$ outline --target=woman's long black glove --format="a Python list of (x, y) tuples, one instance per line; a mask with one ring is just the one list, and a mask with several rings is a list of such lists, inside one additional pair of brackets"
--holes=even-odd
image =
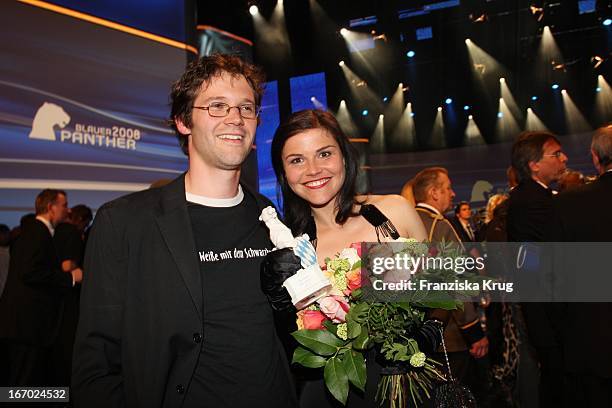
[(416, 332), (413, 337), (416, 340), (420, 350), (426, 354), (429, 354), (436, 351), (441, 343), (442, 339), (443, 323), (437, 320), (426, 320), (423, 324)]
[(284, 248), (268, 253), (261, 265), (261, 272), (260, 274), (262, 290), (267, 297), (274, 311), (288, 311), (294, 309), (290, 296), (286, 288), (282, 286), (286, 279), (292, 276), (302, 268), (300, 258), (294, 254), (292, 248)]

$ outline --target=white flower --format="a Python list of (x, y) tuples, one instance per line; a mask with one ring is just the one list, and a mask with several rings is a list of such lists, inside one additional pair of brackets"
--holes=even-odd
[(425, 354), (421, 352), (417, 352), (410, 357), (410, 364), (414, 367), (423, 367), (425, 363), (426, 359), (426, 355)]
[(340, 259), (347, 259), (352, 267), (356, 262), (360, 260), (360, 258), (356, 249), (354, 248), (344, 248), (340, 253), (338, 257)]
[(347, 340), (348, 336), (347, 325), (346, 323), (342, 323), (337, 326), (337, 334), (339, 338), (343, 340)]

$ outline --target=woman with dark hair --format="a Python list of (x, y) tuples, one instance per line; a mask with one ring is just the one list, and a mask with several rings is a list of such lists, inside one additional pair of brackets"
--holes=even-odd
[(272, 161), (282, 196), (282, 202), (286, 222), (296, 236), (306, 232), (316, 243), (317, 254), (321, 262), (327, 257), (332, 257), (353, 242), (374, 242), (405, 237), (415, 238), (420, 241), (427, 238), (425, 230), (413, 206), (399, 195), (356, 195), (356, 179), (359, 168), (357, 152), (341, 129), (335, 117), (328, 112), (317, 110), (303, 110), (293, 114), (278, 127), (272, 142)]
[[(413, 206), (400, 195), (357, 195), (355, 182), (358, 171), (358, 159), (356, 151), (332, 114), (318, 110), (304, 110), (293, 114), (279, 126), (272, 142), (272, 163), (279, 183), (286, 223), (296, 237), (306, 232), (314, 242), (319, 263), (323, 265), (326, 258), (333, 258), (343, 249), (356, 242), (381, 242), (409, 236), (423, 242), (427, 237), (425, 229)], [(324, 408), (328, 406), (340, 406), (326, 390), (321, 375), (317, 381), (305, 381), (301, 392), (300, 403), (302, 407)], [(365, 395), (351, 391), (347, 403), (349, 407), (375, 407), (375, 395), (380, 367), (368, 361), (368, 378)], [(266, 292), (273, 306), (275, 300)]]

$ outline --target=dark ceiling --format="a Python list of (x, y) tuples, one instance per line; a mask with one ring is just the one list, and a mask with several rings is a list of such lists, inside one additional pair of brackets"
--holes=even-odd
[[(283, 8), (291, 51), (281, 50), (257, 41), (248, 7), (255, 3), (264, 17), (270, 18), (277, 0), (247, 1), (243, 0), (211, 1), (199, 0), (198, 5), (198, 23), (211, 25), (255, 41), (254, 60), (262, 65), (271, 79), (283, 80), (291, 76), (324, 71), (327, 77), (328, 107), (335, 112), (341, 99), (345, 99), (362, 137), (369, 137), (374, 129), (378, 114), (384, 111), (385, 107), (367, 106), (366, 102), (352, 99), (348, 83), (337, 63), (343, 58), (379, 98), (390, 97), (400, 81), (409, 87), (404, 95), (406, 102), (412, 102), (417, 116), (417, 134), (420, 146), (425, 148), (438, 106), (449, 96), (457, 106), (456, 125), (446, 129), (446, 146), (460, 146), (463, 142), (467, 115), (462, 112), (463, 105), (469, 105), (487, 142), (497, 142), (495, 134), (499, 93), (499, 76), (505, 76), (521, 111), (532, 105), (551, 130), (562, 135), (569, 132), (558, 108), (558, 97), (551, 94), (550, 84), (556, 83), (567, 90), (592, 127), (612, 119), (598, 117), (594, 110), (594, 91), (599, 73), (611, 81), (610, 46), (612, 42), (612, 28), (602, 26), (602, 20), (612, 16), (611, 2), (597, 0), (593, 12), (579, 14), (578, 1), (535, 1), (515, 0), (447, 1), (443, 0), (413, 1), (285, 0)], [(363, 32), (376, 31), (376, 35), (385, 34), (385, 39), (375, 41), (375, 48), (361, 52), (367, 64), (351, 56), (338, 32), (340, 28), (349, 26), (349, 20), (376, 15), (377, 23), (358, 29)], [(484, 87), (474, 78), (464, 39), (468, 37), (503, 65), (503, 72), (490, 72), (482, 78)], [(542, 62), (537, 57), (544, 25), (549, 25), (563, 56), (556, 69), (552, 61)], [(433, 38), (419, 42), (415, 36), (415, 29), (431, 26)], [(404, 19), (398, 19), (398, 10), (409, 10), (418, 15)], [(594, 56), (603, 57), (602, 62), (596, 69), (592, 60)], [(416, 56), (410, 59), (405, 56), (408, 50), (415, 50)], [(365, 118), (359, 113), (368, 108), (372, 114)], [(431, 5), (454, 5), (458, 5), (431, 9)], [(538, 95), (537, 107), (530, 98)], [(395, 124), (385, 122), (385, 126), (391, 128)]]

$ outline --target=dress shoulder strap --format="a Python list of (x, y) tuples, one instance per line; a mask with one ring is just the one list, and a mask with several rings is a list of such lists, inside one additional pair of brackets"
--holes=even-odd
[(365, 218), (368, 222), (374, 226), (377, 236), (378, 242), (380, 242), (380, 235), (394, 239), (399, 239), (399, 234), (396, 228), (393, 224), (376, 206), (369, 204), (363, 204), (360, 209), (359, 214)]

